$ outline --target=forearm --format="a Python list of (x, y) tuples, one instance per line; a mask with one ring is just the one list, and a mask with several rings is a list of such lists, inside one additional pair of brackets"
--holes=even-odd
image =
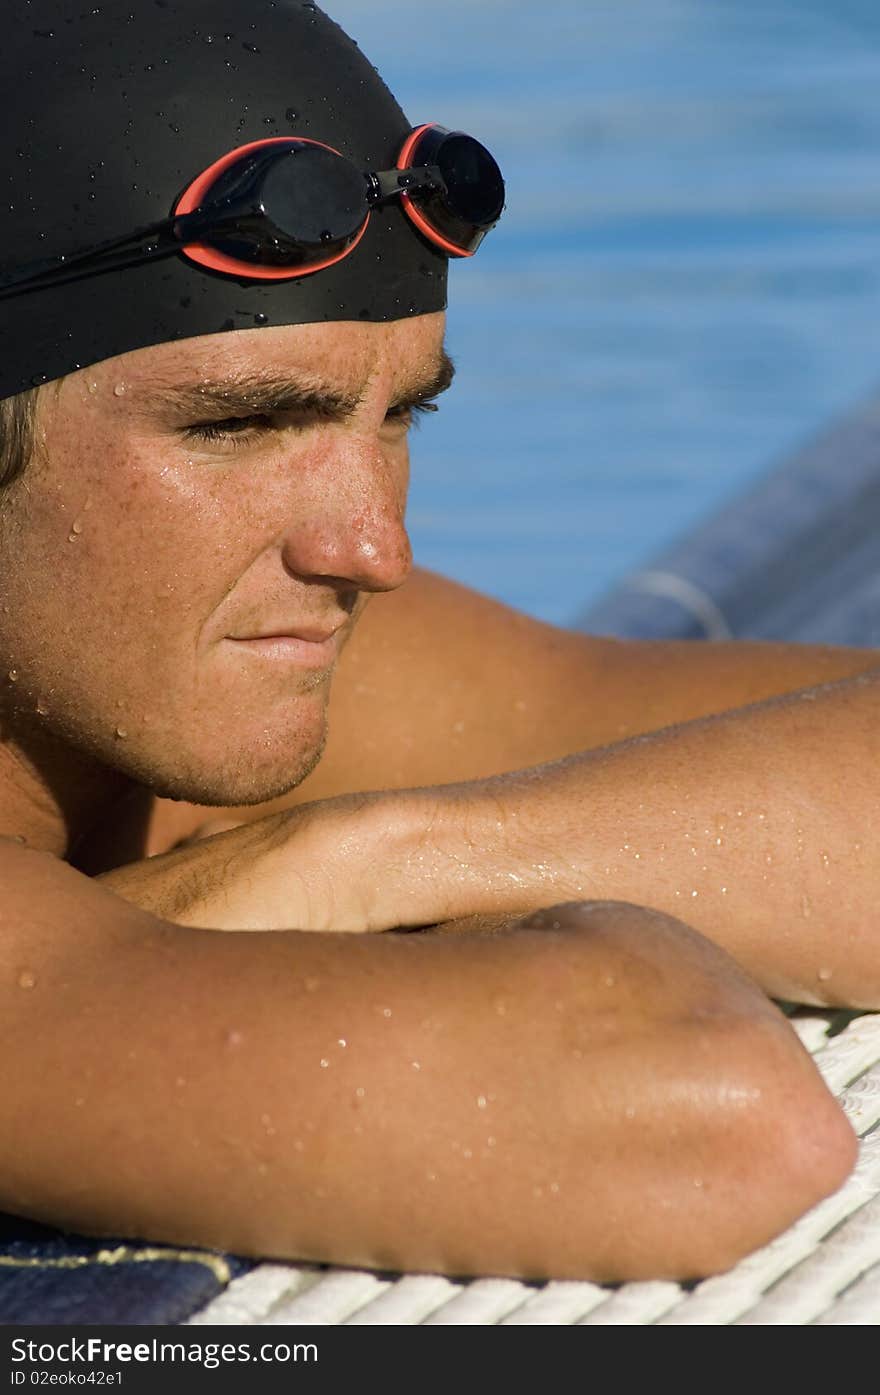
[(115, 870), (104, 879), (113, 890), (161, 916), (205, 927), (375, 930), (432, 924), (476, 914), (511, 914), (567, 899), (622, 899), (680, 915), (734, 955), (772, 996), (872, 1008), (880, 1005), (880, 928), (875, 910), (877, 850), (874, 828), (880, 753), (880, 677), (872, 674), (762, 703), (485, 781), (343, 797), (278, 814), (168, 855)]
[[(518, 908), (569, 898), (619, 898), (678, 914), (727, 949), (775, 996), (876, 1007), (880, 1002), (880, 919), (877, 912), (875, 814), (880, 766), (880, 679), (871, 676), (771, 702), (485, 782), (401, 795), (395, 824), (411, 842), (408, 858), (398, 857), (386, 890), (421, 920)], [(412, 905), (421, 888), (423, 905)]]

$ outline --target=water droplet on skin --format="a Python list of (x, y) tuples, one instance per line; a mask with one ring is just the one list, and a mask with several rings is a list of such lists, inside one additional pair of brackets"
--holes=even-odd
[(121, 726), (118, 726), (115, 731), (115, 734), (118, 739), (126, 739), (128, 735), (128, 732), (126, 728)]
[(810, 898), (805, 892), (801, 899), (801, 909), (802, 915), (805, 919), (810, 917), (812, 908)]
[(817, 977), (820, 981), (825, 982), (829, 981), (833, 975), (833, 971), (827, 967), (821, 967), (817, 973)]
[(702, 1188), (704, 1184), (702, 1178), (697, 1177), (693, 1179), (693, 1186), (696, 1188)]
[(382, 1011), (382, 1015), (386, 1018), (390, 1018), (392, 1015), (392, 1009), (385, 1007)]
[(48, 706), (46, 702), (43, 698), (38, 698), (35, 707), (35, 712), (39, 715), (48, 715)]
[(37, 982), (37, 976), (33, 971), (25, 970), (18, 975), (18, 986), (23, 989), (28, 990), (33, 989)]
[(355, 1090), (355, 1094), (357, 1098), (365, 1098), (365, 1091), (364, 1087), (357, 1087)]
[(342, 1048), (346, 1048), (348, 1044), (346, 1038), (339, 1038), (337, 1044)]
[(487, 1100), (485, 1096), (479, 1095), (476, 1100), (477, 1108), (484, 1111), (487, 1107)]
[(68, 535), (68, 542), (71, 543), (78, 541), (78, 534), (72, 530)]
[(88, 384), (88, 391), (90, 395), (95, 395), (98, 391), (98, 385), (97, 381), (90, 381)]
[(14, 683), (18, 681), (19, 675), (18, 671), (15, 669), (11, 669), (8, 673), (8, 677), (9, 681)]
[(324, 1069), (328, 1068), (330, 1064), (329, 1060), (326, 1058), (321, 1058), (320, 1063), (320, 1067)]
[(421, 1071), (421, 1063), (415, 1060), (411, 1062), (411, 1066), (414, 1071)]
[(127, 390), (126, 382), (122, 381), (114, 385), (113, 392), (113, 396), (120, 397), (124, 396)]

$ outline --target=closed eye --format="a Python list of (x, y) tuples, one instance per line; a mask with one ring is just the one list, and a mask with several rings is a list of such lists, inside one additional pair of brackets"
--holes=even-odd
[[(253, 436), (277, 429), (278, 419), (273, 415), (263, 413), (239, 416), (193, 424), (185, 428), (184, 435), (188, 440), (207, 444), (223, 443), (236, 444)], [(407, 428), (422, 415), (439, 411), (439, 404), (430, 400), (397, 404), (389, 409), (385, 417), (388, 422), (404, 424)]]
[(184, 434), (187, 439), (200, 442), (213, 443), (224, 441), (233, 441), (239, 438), (244, 438), (253, 433), (272, 430), (274, 425), (273, 418), (265, 414), (248, 415), (194, 424), (185, 428)]
[(430, 400), (398, 404), (390, 408), (386, 414), (386, 421), (393, 422), (403, 422), (408, 426), (417, 421), (419, 416), (440, 411), (439, 404)]

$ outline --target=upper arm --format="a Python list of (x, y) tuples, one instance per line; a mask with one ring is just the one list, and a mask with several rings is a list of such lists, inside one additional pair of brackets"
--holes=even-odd
[[(241, 1253), (383, 1267), (586, 1277), (691, 1272), (690, 1265), (758, 1242), (816, 1198), (816, 1176), (762, 1189), (766, 1204), (741, 1221), (740, 1180), (796, 1156), (792, 1137), (779, 1144), (778, 1107), (802, 1096), (815, 1121), (833, 1109), (793, 1034), (724, 970), (725, 955), (682, 929), (643, 934), (623, 921), (582, 934), (524, 931), (503, 936), (248, 934), (183, 929), (148, 916), (54, 859), (0, 847), (0, 881), (4, 888), (0, 1045), (5, 1085), (0, 1100), (0, 1206), (15, 1213), (89, 1232), (221, 1248)], [(691, 1171), (710, 1179), (699, 1237), (682, 1219), (694, 1202)], [(756, 1100), (754, 1110), (717, 1108), (709, 1102), (716, 1093)], [(643, 1101), (645, 1113), (635, 1142), (623, 1102)], [(634, 1235), (629, 1216), (636, 1197), (644, 1220)], [(618, 984), (611, 1008), (603, 977), (610, 972)], [(775, 1115), (768, 1131), (764, 1099)], [(688, 1146), (669, 1148), (676, 1133)]]

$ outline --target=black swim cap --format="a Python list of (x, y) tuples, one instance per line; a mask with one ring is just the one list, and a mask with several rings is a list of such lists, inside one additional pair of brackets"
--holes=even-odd
[[(379, 76), (351, 39), (315, 5), (297, 0), (75, 0), (15, 0), (4, 13), (0, 68), (3, 114), (0, 160), (0, 273), (40, 260), (68, 255), (166, 219), (189, 183), (226, 153), (250, 142), (294, 134), (332, 146), (362, 171), (392, 169), (411, 126)], [(365, 235), (349, 256), (324, 270), (290, 281), (237, 281), (200, 267), (179, 254), (0, 301), (0, 399), (125, 351), (168, 341), (261, 325), (359, 319), (385, 321), (441, 310), (445, 305), (447, 258), (414, 229), (397, 202), (374, 209)]]

